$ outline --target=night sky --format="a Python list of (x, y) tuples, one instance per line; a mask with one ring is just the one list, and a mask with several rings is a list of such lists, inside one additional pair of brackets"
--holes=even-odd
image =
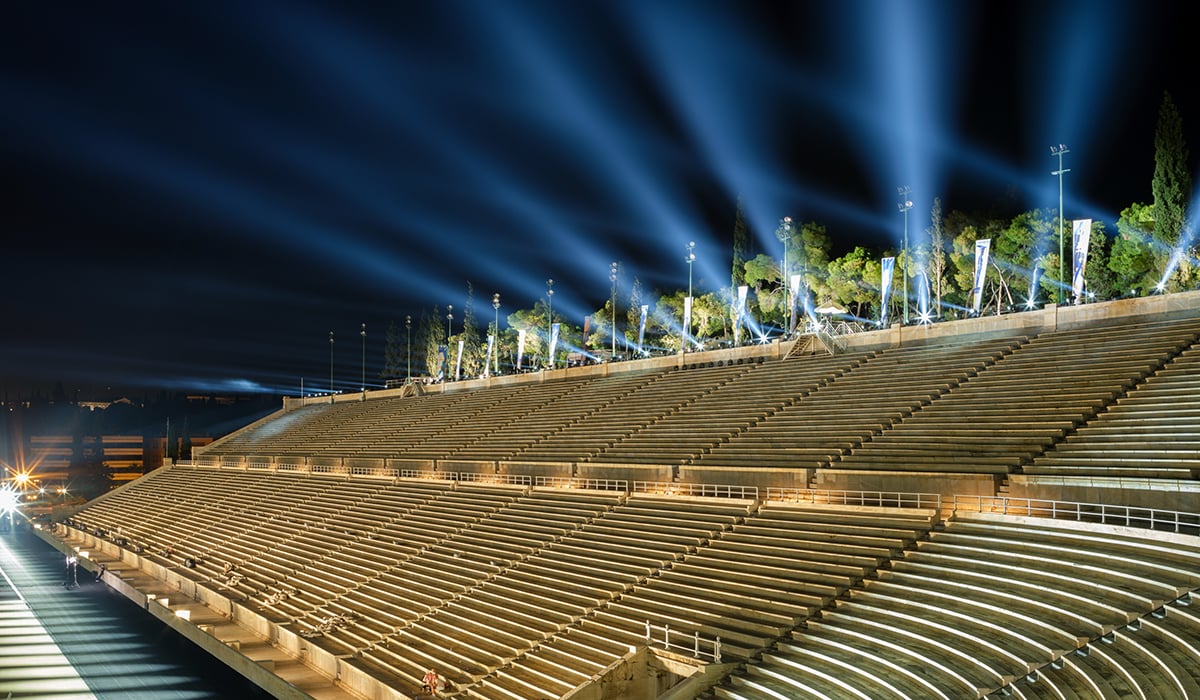
[(934, 196), (948, 209), (1018, 211), (1059, 205), (1050, 145), (1067, 144), (1066, 216), (1102, 218), (1111, 232), (1122, 207), (1150, 200), (1154, 127), (1164, 90), (1177, 102), (1192, 149), (1200, 142), (1194, 33), (1187, 2), (753, 2), (725, 0), (439, 0), (435, 2), (48, 2), (8, 3), (0, 21), (0, 156), (3, 160), (3, 325), (0, 329), (0, 385), (10, 397), (62, 381), (67, 389), (283, 392), (328, 385), (330, 331), (335, 332), (336, 385), (357, 390), (362, 362), (361, 324), (367, 324), (365, 373), (377, 385), (387, 324), (449, 303), (461, 310), (470, 282), (481, 325), (492, 319), (491, 295), (501, 293), (501, 314), (532, 306), (555, 278), (555, 309), (581, 321), (609, 295), (609, 262), (620, 261), (623, 296), (636, 276), (648, 290), (687, 287), (686, 244), (696, 241), (696, 284), (702, 293), (728, 284), (734, 211), (739, 195), (763, 252), (778, 253), (773, 231), (782, 215), (825, 224), (838, 254), (855, 245), (898, 246), (897, 186), (912, 187), (911, 232), (924, 231)]

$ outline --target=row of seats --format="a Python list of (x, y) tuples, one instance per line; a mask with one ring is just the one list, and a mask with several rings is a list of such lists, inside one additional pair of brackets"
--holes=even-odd
[[(863, 697), (878, 698), (952, 698), (996, 696), (1042, 688), (1035, 680), (1052, 680), (1054, 690), (1033, 697), (1192, 697), (1200, 677), (1200, 630), (1195, 613), (1185, 607), (1200, 584), (1200, 541), (1190, 538), (1165, 545), (1152, 535), (1089, 531), (1073, 527), (978, 514), (953, 518), (871, 580), (763, 654), (760, 662), (732, 675), (713, 695), (723, 699)], [(1108, 665), (1109, 680), (1095, 670)], [(1129, 649), (1129, 657), (1117, 656), (1117, 648)], [(1125, 694), (1140, 687), (1150, 693)]]
[(1060, 474), (1192, 478), (1197, 475), (1200, 438), (1188, 430), (1195, 363), (1200, 360), (1200, 321), (1177, 320), (1083, 328), (1025, 337), (1010, 337), (753, 363), (532, 382), (428, 396), (308, 405), (282, 414), (214, 443), (200, 459), (231, 455), (285, 455), (539, 462), (616, 463), (889, 471)]
[(931, 528), (934, 511), (842, 511), (825, 507), (776, 506), (758, 509), (752, 501), (701, 499), (414, 480), (387, 481), (180, 466), (157, 471), (79, 512), (72, 523), (81, 529), (144, 544), (143, 555), (251, 608), (260, 614), (401, 688), (435, 665), (458, 687), (473, 687), (485, 697), (566, 693), (564, 685), (597, 674), (645, 636), (646, 622), (722, 642), (725, 657), (747, 659), (865, 579)]

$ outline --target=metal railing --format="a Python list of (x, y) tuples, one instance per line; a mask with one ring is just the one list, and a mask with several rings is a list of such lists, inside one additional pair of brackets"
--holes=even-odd
[(942, 505), (942, 495), (938, 493), (834, 490), (768, 487), (766, 500), (798, 503), (890, 507), (921, 508), (940, 510)]
[(755, 486), (680, 483), (668, 482), (634, 481), (631, 493), (640, 493), (654, 495), (705, 497), (745, 499), (757, 500), (759, 488)]
[(688, 633), (671, 630), (668, 623), (658, 627), (646, 621), (645, 640), (648, 646), (661, 645), (665, 650), (689, 653), (696, 659), (706, 659), (714, 663), (721, 663), (721, 638), (707, 639), (701, 638), (699, 632)]
[(1144, 507), (999, 496), (960, 495), (953, 498), (953, 507), (956, 512), (960, 511), (1069, 520), (1173, 532), (1181, 534), (1200, 535), (1200, 514)]

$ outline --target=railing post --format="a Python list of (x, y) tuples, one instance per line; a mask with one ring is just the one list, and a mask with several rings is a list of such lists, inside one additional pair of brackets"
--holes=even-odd
[(663, 640), (664, 648), (668, 649), (670, 648), (669, 635), (670, 630), (669, 623), (664, 624), (664, 636)]
[(714, 663), (721, 663), (721, 640), (719, 636), (715, 638), (714, 647)]
[(645, 624), (646, 629), (645, 634), (645, 638), (648, 645), (651, 641), (651, 623), (647, 620)]
[(697, 658), (699, 657), (700, 648), (700, 637), (699, 632), (697, 629), (694, 633), (694, 643), (693, 656)]

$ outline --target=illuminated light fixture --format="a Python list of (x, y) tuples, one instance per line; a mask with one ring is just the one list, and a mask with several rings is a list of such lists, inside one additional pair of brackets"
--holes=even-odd
[(494, 321), (493, 340), (495, 356), (494, 365), (495, 374), (499, 375), (499, 336), (498, 311), (501, 305), (500, 300), (500, 293), (493, 293), (492, 304), (494, 311)]
[(615, 360), (616, 356), (617, 334), (617, 307), (616, 292), (619, 269), (618, 263), (614, 261), (610, 263), (609, 277), (610, 281), (612, 334), (612, 345), (610, 362)]
[(908, 298), (908, 274), (909, 264), (908, 241), (908, 226), (907, 221), (908, 211), (912, 208), (913, 202), (908, 198), (912, 190), (907, 186), (898, 187), (898, 193), (901, 199), (897, 206), (902, 214), (904, 223), (902, 248), (903, 254), (903, 266), (901, 271), (903, 279), (903, 323), (907, 325), (909, 321)]
[(1069, 149), (1063, 143), (1056, 146), (1050, 146), (1050, 154), (1058, 159), (1058, 169), (1050, 173), (1059, 179), (1059, 239), (1060, 267), (1058, 303), (1061, 305), (1064, 301), (1063, 293), (1065, 281), (1064, 238), (1063, 189), (1063, 175), (1071, 170), (1063, 168), (1062, 159), (1065, 154), (1069, 153)]
[(1165, 292), (1165, 285), (1166, 287), (1165, 281), (1159, 281), (1154, 288), (1156, 292), (1161, 294)]
[(554, 289), (553, 291), (554, 280), (550, 278), (546, 280), (547, 292), (546, 291), (547, 300), (547, 331), (546, 338), (549, 368), (554, 369), (553, 357), (549, 355), (551, 347), (550, 346), (553, 324), (553, 301)]
[[(686, 304), (690, 306), (693, 293), (693, 264), (696, 257), (694, 253), (695, 242), (690, 240), (686, 247), (687, 254), (685, 260), (688, 266), (688, 294)], [(690, 335), (690, 315), (685, 313), (683, 333), (682, 332), (681, 352), (687, 353), (687, 342)]]
[(780, 226), (776, 231), (777, 239), (783, 243), (783, 259), (781, 267), (781, 284), (784, 290), (784, 300), (787, 310), (785, 321), (787, 325), (785, 332), (785, 338), (794, 326), (792, 315), (792, 311), (794, 303), (790, 296), (790, 285), (788, 281), (787, 265), (788, 259), (788, 245), (790, 241), (792, 228), (792, 220), (791, 216), (785, 216), (781, 221)]
[(407, 382), (411, 383), (411, 336), (412, 320), (411, 315), (406, 315), (406, 330), (407, 338), (406, 343), (407, 349), (406, 372), (406, 376)]

